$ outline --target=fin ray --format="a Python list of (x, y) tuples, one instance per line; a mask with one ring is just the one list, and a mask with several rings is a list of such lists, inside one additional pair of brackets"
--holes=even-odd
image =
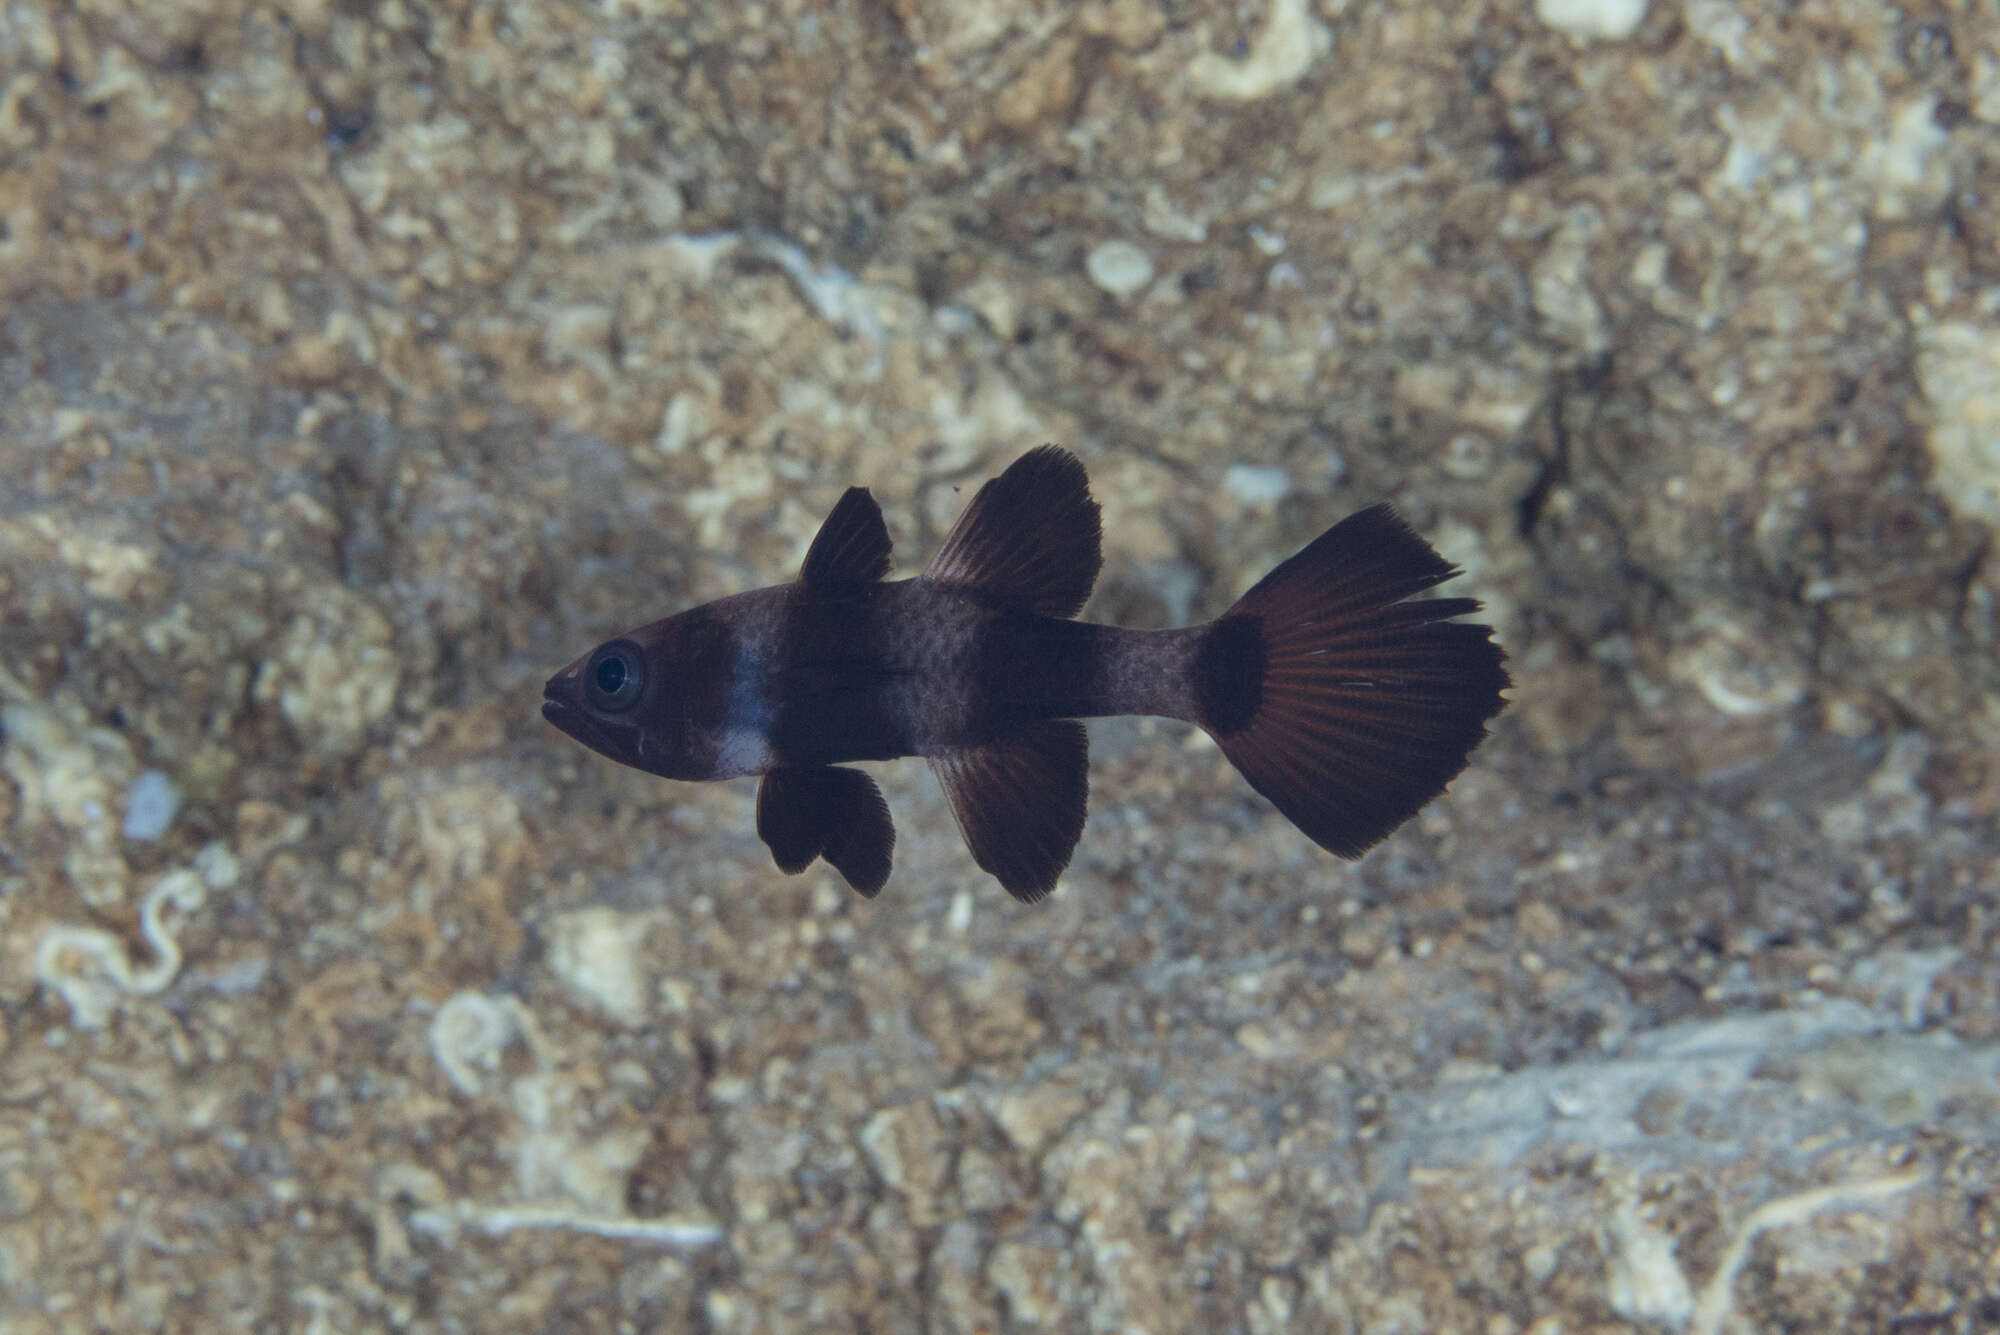
[(866, 487), (849, 487), (829, 513), (815, 537), (802, 564), (800, 579), (809, 585), (824, 587), (873, 583), (886, 575), (890, 567), (892, 545), (880, 507)]
[(1071, 452), (1051, 444), (1028, 451), (996, 478), (984, 483), (964, 510), (925, 571), (927, 580), (974, 590), (1005, 608), (1055, 617), (1074, 617), (1088, 598), (1101, 564), (1101, 517), (1082, 464)]
[(1052, 892), (1082, 833), (1087, 810), (1087, 734), (1076, 720), (1040, 720), (995, 743), (934, 754), (930, 759), (973, 858), (1016, 898), (1032, 904)]
[(1203, 667), (1204, 724), (1250, 784), (1314, 841), (1342, 856), (1357, 857), (1420, 809), (1462, 771), (1503, 701), (1509, 680), (1489, 627), (1449, 620), (1479, 609), (1468, 597), (1405, 601), (1459, 573), (1386, 505), (1363, 510), (1334, 526), (1254, 586), (1210, 631), (1219, 648)]

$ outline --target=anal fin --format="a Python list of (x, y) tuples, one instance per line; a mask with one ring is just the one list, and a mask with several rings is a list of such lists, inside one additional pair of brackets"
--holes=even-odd
[(841, 766), (776, 768), (765, 775), (759, 790), (756, 819), (758, 835), (768, 845), (780, 870), (790, 875), (804, 871), (816, 857), (823, 857), (864, 897), (874, 898), (886, 882), (892, 865), (894, 831), (887, 805), (873, 780), (860, 771)]
[(994, 744), (945, 751), (929, 758), (975, 861), (1020, 901), (1033, 903), (1050, 893), (1070, 859), (1084, 826), (1087, 803), (1087, 738), (1083, 725), (1075, 720), (1043, 720), (1032, 723)]

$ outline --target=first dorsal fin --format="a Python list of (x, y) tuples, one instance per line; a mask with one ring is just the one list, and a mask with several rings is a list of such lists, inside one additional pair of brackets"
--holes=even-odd
[(976, 493), (924, 573), (926, 580), (973, 590), (1005, 608), (1054, 617), (1073, 617), (1086, 602), (1101, 564), (1099, 507), (1090, 495), (1085, 466), (1069, 451), (1050, 443), (1030, 451)]
[(882, 578), (890, 568), (891, 542), (879, 505), (865, 487), (851, 487), (845, 492), (821, 526), (803, 562), (800, 578), (807, 584), (821, 587), (872, 583)]

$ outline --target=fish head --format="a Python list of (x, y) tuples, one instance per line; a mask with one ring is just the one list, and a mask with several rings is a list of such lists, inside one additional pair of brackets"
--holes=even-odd
[(546, 681), (542, 706), (544, 719), (575, 740), (614, 761), (671, 779), (700, 780), (717, 777), (716, 724), (727, 686), (726, 643), (719, 643), (714, 626), (696, 615), (683, 614), (625, 632), (574, 660)]

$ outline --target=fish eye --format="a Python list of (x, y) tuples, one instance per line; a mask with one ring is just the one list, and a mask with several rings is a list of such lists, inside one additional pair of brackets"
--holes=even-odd
[(644, 684), (643, 659), (637, 647), (629, 642), (615, 641), (596, 651), (583, 673), (590, 701), (596, 707), (607, 712), (622, 712), (636, 703)]

